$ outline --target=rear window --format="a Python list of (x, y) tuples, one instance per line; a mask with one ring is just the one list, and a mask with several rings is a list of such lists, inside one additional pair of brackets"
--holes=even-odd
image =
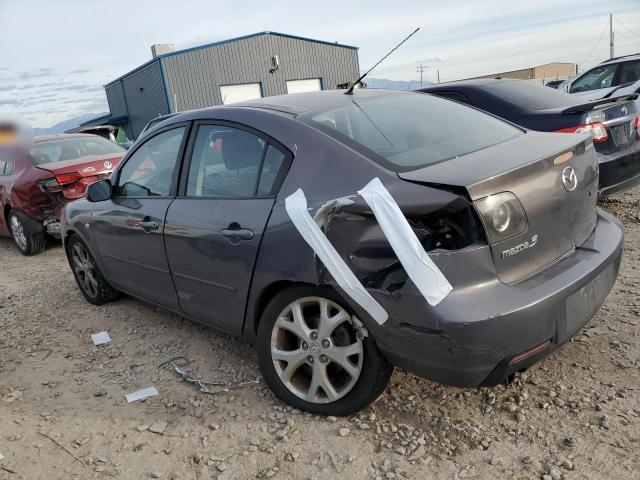
[(466, 106), (430, 95), (418, 94), (394, 94), (360, 99), (354, 96), (348, 105), (305, 114), (299, 118), (359, 151), (391, 170), (400, 171), (409, 171), (460, 156), (498, 144), (523, 134), (521, 130), (501, 120)]
[(559, 91), (555, 89), (528, 81), (522, 80), (508, 80), (506, 81), (495, 81), (482, 86), (482, 88), (500, 98), (504, 99), (513, 104), (531, 110), (543, 110), (562, 107), (567, 107), (584, 104), (584, 99)]
[(102, 137), (97, 136), (76, 137), (48, 140), (34, 143), (29, 151), (30, 156), (37, 165), (60, 161), (71, 160), (86, 156), (101, 156), (114, 154), (124, 154), (125, 150), (118, 145)]

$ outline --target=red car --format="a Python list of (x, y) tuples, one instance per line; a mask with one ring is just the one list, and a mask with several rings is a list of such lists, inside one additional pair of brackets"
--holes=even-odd
[(26, 150), (20, 147), (4, 145), (0, 151), (0, 236), (9, 236), (13, 238), (20, 251), (26, 255), (38, 254), (44, 250), (47, 236), (60, 237), (60, 213), (65, 204), (73, 200), (84, 197), (87, 185), (109, 176), (126, 152), (122, 147), (104, 138), (89, 134), (66, 134), (59, 135), (36, 137)]

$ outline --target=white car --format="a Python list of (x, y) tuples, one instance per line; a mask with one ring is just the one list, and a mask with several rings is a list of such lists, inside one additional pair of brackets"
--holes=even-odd
[(630, 85), (640, 80), (640, 54), (633, 54), (614, 58), (606, 60), (575, 78), (567, 81), (560, 85), (557, 89), (571, 93), (580, 94), (586, 96), (588, 93), (590, 99), (598, 99), (606, 97), (615, 89), (623, 85)]

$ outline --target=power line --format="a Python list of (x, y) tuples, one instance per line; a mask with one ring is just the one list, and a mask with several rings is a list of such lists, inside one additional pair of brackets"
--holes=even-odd
[(620, 32), (617, 32), (617, 35), (621, 37), (631, 43), (635, 45), (640, 47), (640, 40), (636, 40), (632, 38), (629, 37), (628, 38), (626, 33), (624, 34)]
[(607, 20), (605, 27), (602, 31), (602, 32), (599, 38), (594, 45), (589, 53), (579, 64), (581, 64), (585, 63), (587, 59), (591, 56), (603, 38), (606, 31), (609, 25), (609, 21)]
[(629, 33), (636, 37), (640, 40), (640, 35), (634, 32), (623, 23), (616, 17), (614, 17), (614, 20), (618, 23)]

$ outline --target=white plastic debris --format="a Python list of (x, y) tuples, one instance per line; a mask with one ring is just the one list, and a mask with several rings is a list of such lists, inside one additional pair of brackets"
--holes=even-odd
[(451, 284), (427, 254), (401, 210), (389, 192), (377, 176), (358, 192), (371, 208), (386, 237), (408, 275), (430, 305), (434, 306), (440, 303), (449, 293), (452, 289)]
[(159, 393), (155, 386), (152, 386), (124, 395), (128, 403), (145, 399), (149, 397), (159, 395)]
[(98, 346), (107, 344), (111, 342), (112, 341), (110, 337), (106, 331), (102, 331), (96, 334), (92, 334), (91, 337), (94, 344), (94, 345)]
[(1, 461), (5, 458), (3, 454), (1, 452), (0, 454), (0, 461)]
[(301, 235), (314, 251), (338, 284), (348, 295), (370, 314), (377, 323), (382, 324), (388, 319), (388, 314), (384, 309), (367, 291), (334, 248), (310, 215), (307, 208), (307, 201), (303, 191), (299, 189), (285, 199), (285, 208), (290, 218)]

